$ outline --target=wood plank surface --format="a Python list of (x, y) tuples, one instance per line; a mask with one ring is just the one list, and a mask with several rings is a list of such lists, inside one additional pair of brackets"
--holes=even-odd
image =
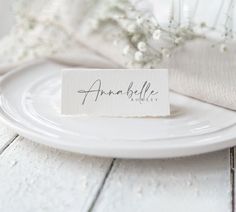
[(10, 145), (17, 136), (17, 134), (13, 131), (0, 122), (0, 154)]
[(230, 152), (226, 150), (208, 154), (184, 158), (160, 160), (138, 160), (108, 159), (92, 157), (60, 151), (55, 149), (37, 144), (19, 136), (15, 133), (3, 125), (0, 125), (0, 212), (55, 211), (77, 211), (81, 212), (85, 211), (120, 212), (133, 211), (137, 212), (156, 211), (166, 212), (173, 211), (199, 211), (230, 212), (235, 209), (234, 201), (234, 189), (232, 189), (235, 180), (234, 169), (235, 160), (234, 155), (236, 150)]
[(229, 150), (222, 151), (198, 156), (175, 159), (159, 160), (116, 160), (110, 174), (105, 183), (101, 194), (94, 205), (93, 210), (99, 212), (128, 212), (132, 211), (139, 212), (158, 212), (156, 211), (165, 212), (177, 211), (206, 212), (212, 211), (217, 212), (231, 212), (231, 193), (230, 170), (230, 163)]
[(59, 151), (51, 148), (33, 143), (19, 136), (0, 156), (0, 212), (28, 212), (36, 211), (77, 212), (87, 211), (97, 194), (105, 176), (110, 166), (112, 160), (85, 156), (82, 155)]

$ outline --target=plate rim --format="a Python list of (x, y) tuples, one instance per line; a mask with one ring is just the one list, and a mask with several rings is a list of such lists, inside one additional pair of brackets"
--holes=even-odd
[[(218, 142), (202, 143), (199, 145), (192, 146), (190, 141), (190, 145), (180, 146), (165, 147), (151, 148), (125, 148), (123, 147), (115, 148), (110, 145), (106, 146), (102, 145), (94, 147), (90, 144), (84, 147), (84, 142), (78, 142), (77, 148), (73, 148), (73, 144), (72, 146), (56, 142), (56, 139), (38, 133), (29, 129), (18, 123), (14, 123), (11, 119), (7, 117), (7, 113), (3, 109), (2, 105), (2, 101), (0, 101), (0, 121), (2, 122), (12, 129), (20, 135), (33, 141), (38, 143), (58, 149), (71, 152), (80, 153), (88, 155), (106, 157), (131, 158), (141, 159), (162, 158), (169, 158), (194, 155), (205, 153), (219, 150), (230, 147), (236, 144), (236, 126), (232, 126), (235, 130), (235, 134), (230, 133), (226, 139), (218, 139)], [(3, 83), (7, 81), (9, 77), (10, 77), (18, 73), (31, 66), (44, 64), (49, 63), (60, 64), (53, 61), (44, 59), (42, 60), (38, 60), (32, 61), (21, 66), (7, 73), (0, 78), (0, 98), (2, 98), (2, 89), (4, 85)], [(84, 140), (92, 140), (91, 138), (80, 136)], [(96, 140), (101, 140), (101, 137)], [(202, 137), (200, 134), (198, 137)]]

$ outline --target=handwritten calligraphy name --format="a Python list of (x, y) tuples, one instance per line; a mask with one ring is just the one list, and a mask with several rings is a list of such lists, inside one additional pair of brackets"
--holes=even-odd
[(113, 96), (126, 95), (129, 100), (133, 101), (137, 101), (140, 103), (144, 102), (149, 102), (158, 101), (157, 97), (158, 91), (151, 89), (151, 83), (147, 81), (144, 81), (142, 85), (139, 89), (134, 88), (134, 83), (135, 82), (131, 81), (128, 86), (127, 89), (121, 90), (123, 89), (111, 90), (113, 89), (104, 90), (102, 87), (102, 80), (100, 79), (96, 79), (87, 90), (78, 90), (77, 92), (84, 95), (82, 102), (82, 105), (85, 105), (86, 101), (91, 95), (95, 102), (99, 101), (99, 98), (106, 96)]

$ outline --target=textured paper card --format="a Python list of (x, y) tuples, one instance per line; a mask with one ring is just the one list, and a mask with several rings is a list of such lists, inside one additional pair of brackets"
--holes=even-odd
[(168, 76), (168, 70), (164, 69), (133, 70), (129, 69), (65, 69), (62, 74), (62, 114), (71, 115), (84, 115), (107, 116), (137, 117), (150, 116), (166, 116), (170, 114), (169, 99)]

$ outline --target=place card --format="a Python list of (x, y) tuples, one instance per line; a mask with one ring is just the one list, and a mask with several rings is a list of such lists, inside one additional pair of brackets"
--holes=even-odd
[(169, 95), (168, 78), (168, 69), (108, 69), (82, 69), (65, 69), (62, 73), (62, 89), (61, 108), (62, 114), (69, 115), (80, 115), (103, 116), (134, 117), (157, 116), (166, 116), (170, 115)]

